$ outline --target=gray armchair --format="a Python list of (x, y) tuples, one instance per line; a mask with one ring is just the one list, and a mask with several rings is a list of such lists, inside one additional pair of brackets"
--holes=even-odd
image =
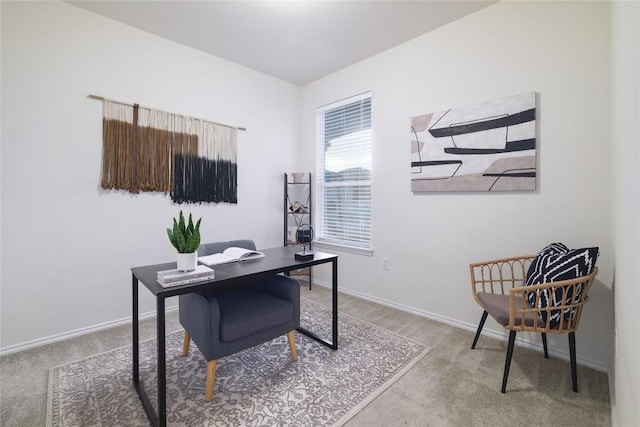
[[(217, 292), (213, 291), (187, 294), (179, 296), (179, 319), (185, 330), (183, 356), (187, 356), (192, 339), (207, 361), (206, 401), (212, 400), (218, 359), (287, 334), (292, 360), (297, 361), (294, 333), (300, 322), (300, 292), (299, 283), (294, 279), (280, 274), (264, 277), (247, 279), (230, 290)], [(252, 240), (238, 240), (236, 241), (202, 244), (198, 251), (200, 256), (220, 252), (231, 246), (256, 249)]]

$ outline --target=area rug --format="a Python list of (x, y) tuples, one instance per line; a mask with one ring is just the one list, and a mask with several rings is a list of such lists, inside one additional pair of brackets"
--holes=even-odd
[[(429, 347), (340, 312), (339, 317), (339, 349), (334, 351), (297, 332), (296, 337), (299, 358), (297, 362), (291, 362), (286, 336), (221, 359), (218, 364), (214, 398), (211, 402), (204, 401), (206, 370), (206, 361), (192, 342), (188, 357), (182, 357), (183, 331), (168, 334), (166, 340), (167, 368), (167, 424), (176, 426), (341, 426), (403, 375), (430, 351)], [(47, 417), (47, 427), (74, 426), (148, 426), (148, 420), (132, 384), (131, 363), (131, 346), (127, 346), (50, 369)], [(301, 303), (301, 326), (330, 338), (331, 311), (328, 307), (303, 299)], [(155, 339), (140, 343), (140, 376), (151, 401), (156, 402)]]

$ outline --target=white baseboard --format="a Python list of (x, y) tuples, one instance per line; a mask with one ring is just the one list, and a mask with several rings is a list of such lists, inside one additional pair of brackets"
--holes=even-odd
[[(456, 327), (474, 332), (477, 330), (477, 324), (471, 324), (429, 312), (376, 297), (346, 288), (340, 287), (340, 292), (406, 312), (433, 320)], [(607, 373), (611, 378), (610, 367), (598, 361), (583, 357), (577, 356), (576, 363), (590, 368)], [(481, 335), (487, 336), (504, 341), (508, 341), (508, 336), (505, 332), (492, 330), (484, 327)], [(516, 342), (523, 347), (543, 352), (543, 348), (541, 343), (536, 343), (517, 337)], [(549, 348), (549, 355), (568, 361), (571, 360), (568, 352), (557, 351)], [(331, 284), (326, 282), (313, 280), (313, 286), (317, 285), (331, 289)]]
[[(78, 329), (71, 331), (18, 344), (0, 349), (0, 357), (6, 355), (57, 342), (83, 335), (114, 327), (129, 324), (132, 322), (132, 316), (88, 327)], [(148, 312), (139, 314), (139, 319), (142, 320), (155, 317), (156, 313), (155, 310)], [(176, 311), (178, 308), (177, 304), (176, 306), (167, 307), (166, 312)]]
[(618, 423), (616, 414), (615, 389), (615, 378), (614, 370), (610, 369), (607, 373), (608, 377), (608, 381), (610, 401), (611, 425), (613, 427), (618, 427)]

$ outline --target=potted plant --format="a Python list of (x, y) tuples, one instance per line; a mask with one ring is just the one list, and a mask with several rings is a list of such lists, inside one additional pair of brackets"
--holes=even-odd
[(177, 269), (183, 271), (190, 271), (195, 269), (197, 264), (197, 250), (200, 244), (200, 234), (199, 229), (202, 218), (200, 218), (194, 227), (191, 214), (190, 213), (188, 223), (185, 223), (185, 219), (181, 210), (178, 221), (173, 217), (173, 229), (167, 227), (167, 233), (170, 241), (177, 251)]

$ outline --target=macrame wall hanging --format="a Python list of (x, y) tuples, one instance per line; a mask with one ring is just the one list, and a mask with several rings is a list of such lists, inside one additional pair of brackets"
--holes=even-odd
[(103, 101), (103, 159), (101, 185), (102, 189), (115, 189), (138, 193), (142, 191), (169, 193), (175, 203), (219, 202), (237, 203), (237, 154), (236, 143), (237, 131), (244, 129), (189, 117), (109, 100), (93, 95), (89, 96)]

